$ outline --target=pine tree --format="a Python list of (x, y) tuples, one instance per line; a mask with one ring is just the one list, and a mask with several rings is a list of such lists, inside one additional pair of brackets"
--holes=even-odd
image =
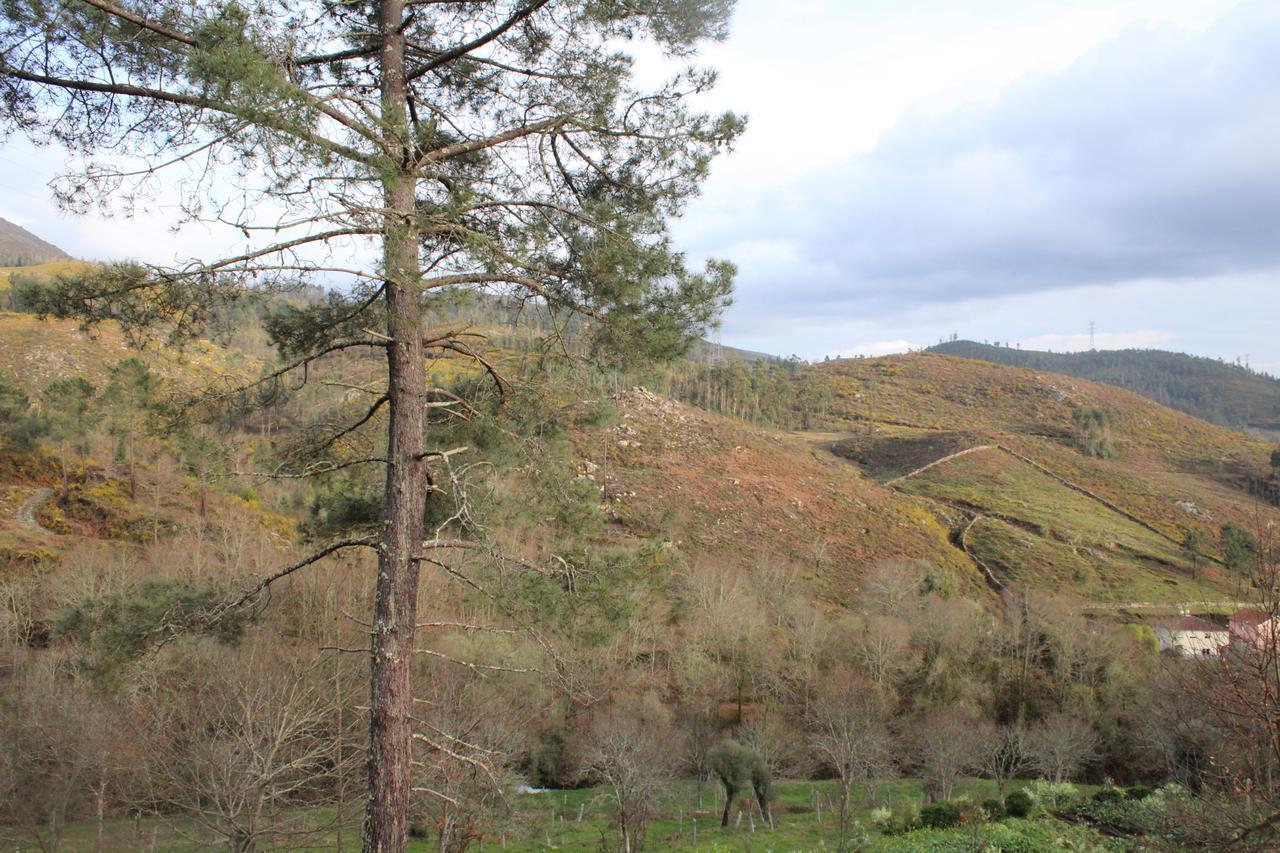
[(344, 297), (279, 318), (271, 332), (287, 364), (263, 382), (294, 376), (335, 353), (381, 353), (386, 384), (349, 428), (385, 422), (386, 453), (358, 462), (386, 466), (383, 524), (377, 535), (335, 542), (276, 577), (347, 547), (370, 547), (379, 555), (371, 645), (369, 793), (364, 842), (367, 851), (404, 849), (410, 800), (410, 671), (420, 566), (428, 561), (423, 518), (437, 453), (426, 430), (425, 409), (436, 398), (425, 380), (424, 357), (445, 352), (483, 361), (462, 335), (423, 333), (432, 298), (460, 287), (493, 290), (594, 318), (593, 344), (639, 357), (680, 353), (727, 303), (733, 269), (719, 262), (694, 275), (670, 245), (665, 223), (697, 189), (714, 154), (731, 143), (744, 125), (736, 115), (700, 115), (688, 102), (714, 85), (714, 73), (692, 67), (652, 90), (634, 83), (632, 60), (618, 48), (630, 39), (648, 40), (674, 59), (689, 59), (701, 40), (724, 37), (732, 0), (430, 0), (0, 0), (0, 122), (43, 142), (134, 158), (93, 163), (57, 184), (58, 199), (73, 211), (132, 198), (169, 172), (190, 216), (232, 224), (251, 244), (241, 253), (173, 269), (120, 263), (19, 294), (37, 312), (121, 321), (131, 334), (166, 332), (175, 342), (198, 333), (204, 321), (250, 286), (276, 289), (320, 276), (355, 281)]

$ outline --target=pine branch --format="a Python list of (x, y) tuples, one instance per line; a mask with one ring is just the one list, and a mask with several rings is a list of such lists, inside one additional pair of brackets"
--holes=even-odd
[(474, 50), (487, 44), (498, 38), (517, 24), (530, 16), (547, 4), (550, 0), (534, 0), (518, 8), (513, 15), (501, 24), (477, 38), (441, 53), (423, 65), (407, 73), (407, 81), (411, 82), (430, 72), (462, 57)]

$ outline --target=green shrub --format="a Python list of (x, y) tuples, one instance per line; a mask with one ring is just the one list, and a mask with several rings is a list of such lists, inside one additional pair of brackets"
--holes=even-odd
[(1125, 798), (1126, 794), (1120, 789), (1112, 787), (1106, 787), (1098, 790), (1092, 796), (1092, 801), (1100, 803), (1117, 802)]
[(989, 798), (982, 802), (981, 807), (986, 814), (992, 819), (998, 820), (1006, 816), (1006, 811), (1005, 806), (999, 799)]
[(920, 824), (925, 828), (934, 829), (944, 829), (960, 825), (965, 806), (965, 804), (952, 801), (940, 801), (926, 806), (921, 809), (919, 817)]
[(1006, 812), (1010, 816), (1018, 818), (1027, 818), (1033, 810), (1034, 802), (1031, 796), (1023, 790), (1012, 792), (1006, 796), (1004, 804)]
[(1142, 800), (1147, 798), (1152, 793), (1151, 789), (1145, 786), (1138, 785), (1125, 789), (1125, 796), (1131, 800)]
[(1038, 779), (1031, 782), (1025, 790), (1033, 799), (1037, 805), (1049, 809), (1056, 809), (1064, 807), (1079, 799), (1079, 792), (1076, 786), (1068, 782), (1055, 783), (1044, 779)]

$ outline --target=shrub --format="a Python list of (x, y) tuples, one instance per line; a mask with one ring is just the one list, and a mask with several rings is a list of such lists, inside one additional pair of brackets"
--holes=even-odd
[(936, 829), (945, 829), (960, 825), (965, 806), (961, 803), (952, 801), (941, 801), (927, 805), (921, 809), (919, 817), (920, 824), (925, 828)]
[(892, 822), (893, 817), (893, 813), (889, 808), (883, 807), (878, 807), (870, 811), (869, 820), (873, 825), (880, 827), (887, 826)]
[(1034, 807), (1034, 801), (1028, 792), (1019, 790), (1012, 792), (1006, 796), (1004, 804), (1007, 815), (1018, 818), (1027, 818), (1031, 813)]
[(1126, 794), (1120, 789), (1112, 787), (1106, 787), (1100, 789), (1093, 794), (1091, 799), (1095, 802), (1100, 803), (1117, 802), (1125, 798)]
[(989, 818), (998, 820), (1006, 816), (1006, 811), (1005, 806), (999, 799), (989, 798), (982, 802), (981, 807)]
[(1150, 796), (1152, 792), (1150, 788), (1140, 785), (1136, 785), (1125, 790), (1125, 796), (1131, 800), (1142, 800)]
[(1062, 807), (1078, 798), (1078, 790), (1075, 785), (1066, 782), (1056, 783), (1047, 780), (1039, 779), (1032, 782), (1025, 790), (1033, 799), (1038, 806), (1055, 809)]

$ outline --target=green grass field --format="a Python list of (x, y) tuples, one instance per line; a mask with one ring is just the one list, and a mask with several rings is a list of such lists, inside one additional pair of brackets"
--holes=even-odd
[[(646, 832), (647, 850), (756, 851), (810, 851), (839, 849), (837, 823), (832, 810), (838, 796), (834, 782), (787, 782), (777, 785), (776, 828), (771, 831), (756, 818), (754, 831), (746, 814), (726, 829), (720, 829), (712, 785), (705, 786), (703, 808), (699, 810), (692, 782), (675, 783)], [(1086, 829), (1043, 816), (1025, 820), (1009, 819), (946, 830), (920, 830), (890, 837), (880, 833), (869, 822), (870, 809), (880, 806), (900, 809), (921, 804), (922, 788), (915, 780), (891, 780), (856, 792), (855, 821), (850, 838), (854, 850), (954, 851), (993, 850), (1122, 850), (1126, 847)], [(542, 850), (593, 851), (618, 849), (607, 793), (597, 788), (515, 795), (506, 830), (474, 844), (474, 850)], [(182, 851), (217, 848), (212, 834), (186, 817), (150, 817), (138, 819), (108, 819), (103, 823), (101, 848), (111, 850), (145, 850)], [(307, 809), (294, 814), (297, 829), (304, 830), (276, 850), (337, 850), (339, 846), (333, 809)], [(58, 846), (63, 850), (94, 850), (99, 829), (95, 821), (82, 821), (65, 827)], [(996, 795), (993, 781), (965, 780), (957, 786), (957, 796), (979, 801)], [(8, 850), (41, 850), (34, 836), (0, 832)], [(426, 826), (409, 845), (413, 851), (437, 850), (432, 829)], [(359, 848), (359, 825), (354, 822), (342, 828), (342, 850)], [(822, 802), (821, 814), (813, 808), (815, 799)]]

